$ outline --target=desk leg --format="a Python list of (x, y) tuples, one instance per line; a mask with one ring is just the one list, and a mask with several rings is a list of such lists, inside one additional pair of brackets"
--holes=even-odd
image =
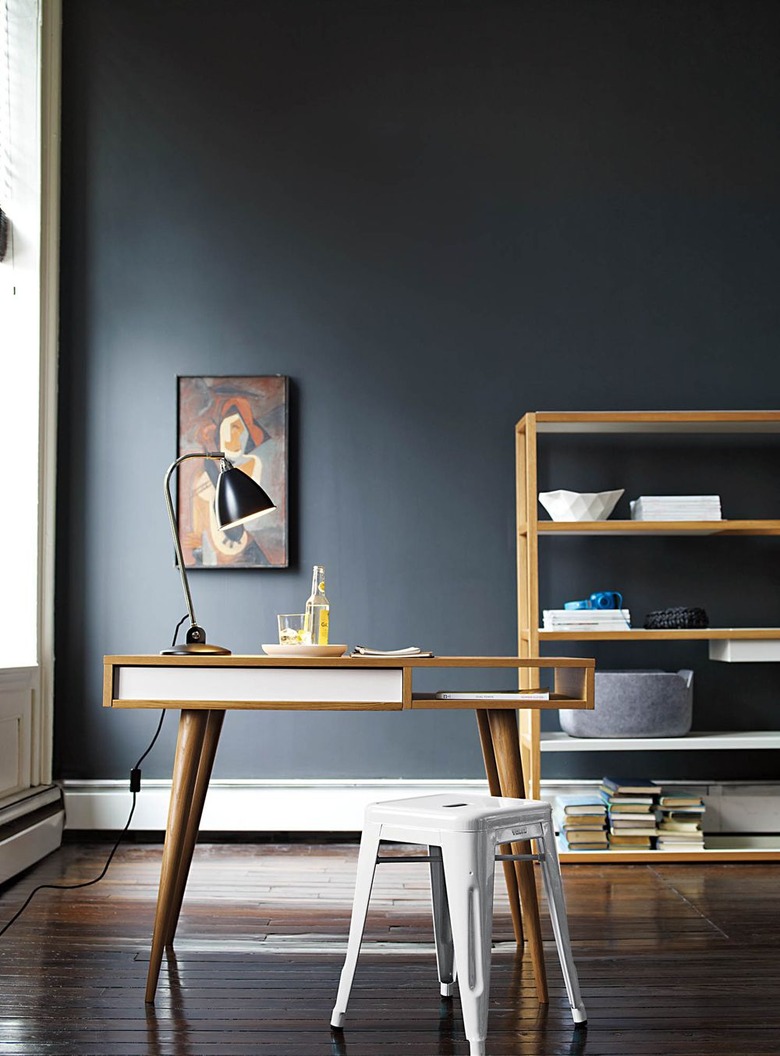
[[(516, 711), (508, 709), (489, 709), (487, 713), (490, 732), (502, 795), (511, 798), (526, 798), (519, 744), (519, 735)], [(535, 876), (532, 861), (515, 862), (518, 884), (539, 1002), (543, 1004), (549, 1003)], [(531, 846), (529, 841), (512, 844), (512, 854), (527, 854), (531, 852)]]
[[(502, 794), (493, 744), (487, 712), (479, 708), (475, 713), (477, 721), (485, 768), (490, 794), (499, 798)], [(509, 900), (515, 938), (518, 946), (522, 947), (524, 940), (522, 916), (516, 872), (513, 862), (506, 861), (502, 863)]]
[(175, 891), (171, 903), (167, 930), (164, 942), (166, 946), (172, 945), (174, 939), (200, 825), (204, 805), (225, 714), (224, 710), (209, 710), (204, 739), (197, 771), (197, 775), (180, 859)]
[(165, 943), (170, 930), (169, 923), (174, 906), (188, 823), (209, 714), (208, 710), (181, 709), (173, 773), (171, 795), (162, 861), (161, 874), (150, 956), (145, 1001), (153, 1004)]

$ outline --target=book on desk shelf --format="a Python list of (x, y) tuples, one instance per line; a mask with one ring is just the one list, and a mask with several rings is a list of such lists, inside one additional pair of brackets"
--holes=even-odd
[(689, 521), (718, 520), (722, 519), (720, 495), (676, 495), (668, 496), (650, 495), (642, 496), (629, 502), (631, 520), (661, 521), (666, 520)]
[(608, 835), (608, 841), (610, 849), (624, 849), (647, 850), (652, 849), (652, 841), (650, 836), (646, 835), (634, 835), (623, 833), (616, 833), (610, 832)]
[(700, 833), (696, 835), (686, 835), (665, 833), (659, 835), (656, 841), (656, 849), (660, 851), (665, 850), (686, 850), (691, 849), (695, 850), (704, 848), (704, 834)]
[(454, 700), (486, 700), (490, 699), (527, 701), (540, 700), (550, 700), (550, 691), (542, 688), (537, 689), (504, 691), (440, 691), (435, 694), (435, 699)]
[(608, 815), (610, 825), (615, 828), (640, 827), (655, 828), (657, 824), (657, 818), (655, 812), (647, 813), (615, 813), (609, 810)]
[(672, 809), (677, 808), (696, 809), (700, 808), (703, 812), (704, 806), (702, 797), (695, 793), (689, 793), (681, 791), (666, 791), (662, 789), (658, 799), (658, 805), (663, 809), (668, 808)]
[(655, 808), (651, 797), (612, 797), (602, 794), (605, 805), (610, 812), (617, 813), (639, 813), (648, 814), (653, 812)]
[(610, 824), (608, 831), (611, 836), (634, 836), (650, 838), (655, 838), (658, 834), (658, 830), (656, 826), (631, 826), (615, 827)]
[(561, 833), (557, 836), (558, 852), (597, 850), (609, 850), (609, 845), (606, 832), (593, 832), (591, 833), (582, 833), (577, 837), (572, 838), (571, 834)]
[(694, 811), (690, 811), (677, 809), (673, 810), (666, 810), (662, 809), (658, 811), (659, 820), (659, 824), (668, 827), (669, 829), (676, 828), (683, 830), (701, 829), (704, 815), (704, 807)]
[[(567, 836), (575, 837), (576, 834), (585, 833), (598, 834), (606, 832), (606, 827), (604, 823), (594, 819), (585, 821), (578, 819), (576, 823), (563, 823), (557, 828), (559, 832)], [(600, 838), (600, 836), (592, 836), (592, 838)]]
[(677, 818), (662, 817), (659, 823), (659, 832), (701, 832), (702, 828), (701, 817), (687, 818), (682, 822)]
[(567, 841), (571, 843), (586, 843), (591, 842), (606, 843), (606, 829), (597, 830), (573, 828), (565, 830), (562, 834)]
[(631, 625), (630, 609), (561, 609), (559, 610), (543, 610), (542, 617), (542, 625), (544, 630), (553, 631), (621, 630), (630, 629)]
[(596, 816), (606, 818), (606, 804), (598, 794), (584, 793), (580, 794), (570, 793), (568, 794), (557, 794), (552, 799), (552, 806), (555, 814), (570, 816)]
[(610, 811), (608, 814), (608, 821), (611, 829), (620, 830), (632, 829), (655, 830), (658, 824), (658, 819), (655, 812), (648, 813), (616, 814)]
[(603, 777), (600, 786), (608, 795), (629, 796), (649, 796), (654, 798), (659, 796), (661, 792), (661, 786), (648, 779), (642, 779), (618, 778), (608, 775)]

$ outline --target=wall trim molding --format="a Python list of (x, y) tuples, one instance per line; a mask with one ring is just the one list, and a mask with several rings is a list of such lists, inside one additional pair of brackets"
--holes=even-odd
[[(457, 780), (384, 779), (372, 780), (281, 780), (211, 780), (201, 826), (201, 832), (357, 832), (361, 830), (365, 805), (376, 800), (465, 791), (488, 794), (485, 780)], [(127, 781), (103, 780), (85, 781), (67, 780), (61, 782), (65, 799), (66, 829), (70, 831), (119, 830), (125, 826), (132, 803)], [(169, 780), (144, 779), (130, 830), (157, 832), (165, 829), (171, 785)]]

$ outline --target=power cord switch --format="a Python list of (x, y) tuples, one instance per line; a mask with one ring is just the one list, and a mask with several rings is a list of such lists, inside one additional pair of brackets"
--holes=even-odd
[(137, 768), (133, 768), (130, 772), (130, 792), (135, 793), (139, 792), (141, 788), (141, 769)]

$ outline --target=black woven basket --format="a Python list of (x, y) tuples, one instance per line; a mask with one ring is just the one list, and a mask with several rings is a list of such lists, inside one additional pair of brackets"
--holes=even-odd
[(672, 607), (666, 609), (652, 611), (645, 616), (644, 629), (703, 629), (709, 627), (709, 621), (706, 611), (701, 608)]

